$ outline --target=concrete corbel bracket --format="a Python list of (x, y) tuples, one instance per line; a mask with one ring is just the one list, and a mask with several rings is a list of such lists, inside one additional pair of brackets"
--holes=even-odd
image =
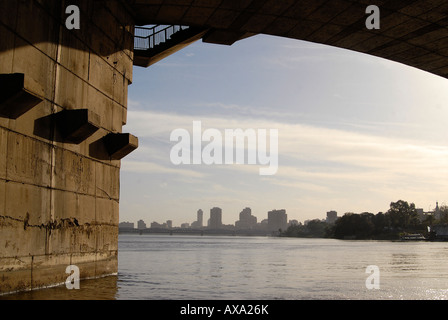
[(64, 110), (56, 114), (55, 115), (56, 124), (61, 135), (64, 140), (70, 142), (77, 144), (81, 143), (89, 137), (94, 133), (100, 128), (100, 116), (90, 110), (86, 109), (77, 109), (73, 110)]
[(138, 138), (128, 133), (110, 133), (104, 137), (103, 140), (107, 150), (112, 160), (120, 160), (136, 149), (138, 148)]
[(12, 119), (16, 119), (44, 100), (39, 97), (25, 87), (25, 75), (21, 73), (15, 73), (13, 74), (0, 74), (0, 116)]

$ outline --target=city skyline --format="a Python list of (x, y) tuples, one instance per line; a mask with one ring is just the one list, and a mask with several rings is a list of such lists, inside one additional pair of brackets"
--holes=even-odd
[[(177, 225), (186, 220), (185, 212), (194, 213), (199, 208), (211, 208), (217, 203), (225, 213), (223, 223), (230, 224), (237, 220), (240, 209), (248, 206), (257, 215), (281, 204), (291, 218), (301, 221), (320, 217), (322, 213), (334, 208), (341, 212), (382, 212), (390, 202), (403, 198), (428, 211), (435, 201), (446, 202), (448, 186), (448, 148), (446, 144), (448, 137), (445, 121), (448, 117), (448, 86), (446, 79), (391, 61), (342, 49), (295, 40), (260, 35), (235, 43), (232, 47), (210, 45), (198, 42), (146, 69), (135, 68), (134, 82), (129, 88), (128, 120), (125, 130), (139, 136), (139, 149), (122, 160), (120, 200), (120, 221), (146, 219), (165, 221), (169, 217)], [(259, 165), (174, 165), (170, 160), (170, 150), (176, 144), (170, 140), (170, 133), (179, 128), (191, 130), (193, 121), (201, 121), (204, 129), (213, 128), (224, 134), (226, 129), (278, 129), (278, 170), (274, 176), (259, 176)]]
[[(204, 228), (217, 228), (214, 223), (210, 224), (210, 220), (214, 214), (218, 213), (220, 223), (217, 225), (228, 226), (233, 226), (239, 229), (250, 229), (261, 223), (266, 223), (267, 226), (271, 212), (273, 214), (281, 213), (284, 214), (284, 223), (288, 225), (293, 224), (306, 224), (310, 221), (315, 220), (325, 221), (328, 223), (334, 223), (337, 219), (346, 214), (357, 213), (365, 213), (368, 211), (356, 212), (344, 212), (340, 217), (337, 210), (332, 210), (326, 211), (325, 218), (320, 217), (299, 221), (296, 219), (287, 219), (286, 209), (274, 209), (267, 211), (265, 219), (258, 221), (258, 217), (252, 214), (252, 210), (250, 207), (246, 207), (241, 210), (239, 214), (239, 219), (232, 223), (227, 224), (222, 222), (222, 208), (214, 206), (210, 209), (210, 217), (204, 225), (203, 221), (204, 217), (202, 208), (197, 210), (197, 220), (190, 222), (185, 221), (179, 224), (181, 228), (195, 228), (199, 229)], [(423, 208), (415, 207), (420, 218), (427, 214), (439, 214), (444, 206), (446, 210), (446, 204), (444, 203), (439, 206), (439, 202), (437, 200), (435, 203), (434, 209), (424, 210)], [(150, 222), (150, 224), (154, 224), (158, 227), (169, 228), (176, 228), (177, 226), (173, 224), (173, 220), (169, 219), (165, 222), (161, 224), (157, 221)], [(140, 225), (145, 225), (145, 222), (141, 218), (137, 222), (137, 229), (140, 229)], [(134, 224), (133, 222), (125, 221), (120, 221), (120, 223), (129, 224), (129, 223)], [(388, 212), (386, 210), (374, 213), (370, 212), (372, 214)], [(280, 228), (285, 230), (284, 226)], [(270, 229), (278, 229), (278, 227)]]
[[(184, 226), (190, 228), (203, 228), (218, 229), (222, 227), (234, 226), (240, 229), (251, 229), (262, 223), (268, 224), (269, 216), (273, 211), (275, 213), (280, 212), (284, 214), (286, 219), (287, 215), (285, 209), (273, 209), (267, 212), (265, 218), (258, 221), (258, 217), (252, 215), (251, 207), (245, 207), (239, 214), (239, 220), (237, 220), (232, 224), (222, 223), (222, 208), (216, 207), (211, 208), (209, 218), (206, 223), (203, 223), (203, 210), (198, 208), (197, 215), (197, 220), (190, 222), (183, 221), (185, 222), (180, 223), (180, 227)], [(158, 227), (167, 228), (177, 227), (170, 218), (163, 223), (159, 223), (159, 221), (152, 221), (148, 224)], [(141, 219), (137, 221), (137, 230), (139, 226), (147, 223)], [(119, 222), (125, 224), (130, 223), (134, 224), (133, 222), (125, 221)], [(293, 220), (288, 221), (298, 223), (294, 218)]]

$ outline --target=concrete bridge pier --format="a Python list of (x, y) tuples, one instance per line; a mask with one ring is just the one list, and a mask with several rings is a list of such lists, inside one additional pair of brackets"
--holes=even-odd
[[(73, 1), (36, 0), (22, 1), (0, 0), (0, 241), (0, 293), (31, 289), (64, 282), (69, 275), (65, 273), (67, 266), (78, 265), (82, 279), (117, 273), (117, 259), (120, 170), (120, 159), (138, 147), (138, 139), (122, 130), (126, 123), (128, 86), (132, 81), (133, 55), (133, 21), (126, 3), (118, 0), (102, 1)], [(65, 23), (68, 16), (65, 9), (70, 5), (77, 5), (80, 10), (80, 29), (69, 30)]]

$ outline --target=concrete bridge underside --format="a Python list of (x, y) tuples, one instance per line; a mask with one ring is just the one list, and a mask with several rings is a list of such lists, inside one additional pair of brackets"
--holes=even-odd
[[(135, 25), (160, 24), (177, 24), (199, 27), (203, 41), (228, 45), (253, 35), (262, 33), (321, 43), (370, 54), (407, 64), (443, 77), (448, 77), (448, 2), (444, 0), (379, 0), (373, 1), (323, 0), (63, 0), (0, 0), (0, 293), (35, 288), (66, 281), (66, 266), (75, 264), (80, 268), (81, 278), (96, 277), (117, 272), (120, 160), (139, 145), (137, 138), (125, 132), (127, 109), (127, 86), (132, 83), (132, 73), (135, 62), (133, 37)], [(380, 7), (380, 30), (367, 30), (365, 9), (370, 3)], [(71, 4), (80, 8), (81, 25), (79, 30), (68, 30), (65, 25), (66, 9)]]
[[(246, 0), (230, 1), (216, 0), (128, 0), (135, 13), (136, 24), (141, 25), (153, 23), (189, 25), (211, 29), (202, 39), (207, 42), (231, 45), (236, 41), (255, 34), (266, 34), (320, 43), (365, 53), (395, 61), (427, 71), (444, 77), (448, 77), (448, 2), (444, 0), (374, 0)], [(378, 6), (380, 10), (380, 30), (367, 30), (365, 23), (367, 18), (366, 9), (369, 4)]]

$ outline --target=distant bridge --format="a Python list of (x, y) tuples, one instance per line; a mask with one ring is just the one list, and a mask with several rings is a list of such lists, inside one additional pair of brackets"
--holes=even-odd
[(142, 229), (120, 228), (119, 231), (122, 234), (130, 233), (143, 235), (144, 234), (158, 234), (181, 235), (218, 235), (241, 236), (263, 236), (272, 235), (269, 231), (265, 230), (239, 229), (210, 229), (206, 228), (202, 229), (186, 228), (174, 228), (170, 229), (164, 228), (150, 228)]

